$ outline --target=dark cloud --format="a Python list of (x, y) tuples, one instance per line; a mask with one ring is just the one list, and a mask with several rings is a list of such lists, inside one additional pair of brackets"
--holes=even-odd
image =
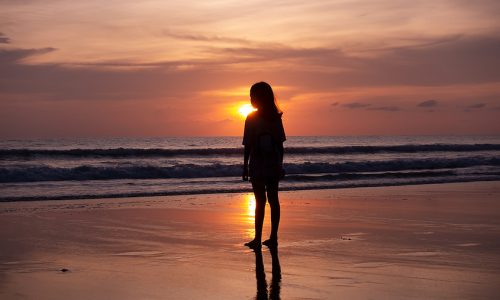
[(472, 109), (477, 109), (485, 107), (487, 105), (484, 103), (476, 103), (478, 104), (474, 104), (467, 106), (467, 108)]
[(339, 104), (339, 102), (335, 102), (330, 104), (332, 105), (330, 106), (338, 106)]
[[(461, 35), (457, 35), (428, 41), (424, 46), (412, 47), (403, 47), (370, 52), (371, 56), (349, 55), (339, 49), (329, 48), (300, 48), (278, 45), (255, 47), (239, 47), (206, 49), (211, 53), (225, 58), (235, 64), (239, 63), (286, 62), (281, 64), (286, 71), (289, 81), (296, 79), (296, 83), (309, 88), (330, 89), (338, 87), (365, 86), (409, 85), (418, 86), (438, 86), (456, 84), (466, 84), (489, 83), (500, 81), (500, 59), (497, 53), (500, 53), (500, 39), (496, 36), (481, 36), (469, 37)], [(320, 73), (315, 68), (322, 69)], [(275, 72), (284, 72), (279, 69)]]
[[(338, 49), (324, 48), (299, 48), (276, 44), (257, 47), (206, 47), (205, 52), (212, 54), (215, 58), (179, 61), (167, 61), (141, 64), (125, 61), (106, 61), (89, 64), (79, 64), (84, 67), (70, 70), (63, 65), (26, 66), (19, 63), (25, 57), (55, 50), (54, 48), (34, 49), (2, 50), (0, 57), (1, 63), (11, 65), (9, 70), (1, 66), (0, 75), (18, 73), (20, 78), (31, 78), (30, 82), (16, 81), (9, 89), (23, 90), (28, 85), (42, 85), (45, 77), (54, 77), (63, 76), (71, 87), (88, 81), (89, 74), (97, 73), (100, 83), (95, 83), (103, 90), (105, 83), (109, 81), (109, 94), (121, 94), (119, 83), (124, 78), (138, 77), (134, 85), (138, 89), (148, 90), (153, 83), (146, 82), (140, 78), (155, 77), (152, 81), (159, 85), (159, 77), (163, 80), (167, 78), (176, 90), (175, 85), (186, 86), (187, 74), (199, 80), (198, 84), (218, 82), (221, 87), (224, 78), (230, 78), (230, 82), (245, 82), (246, 78), (266, 78), (309, 90), (328, 91), (335, 89), (356, 86), (360, 87), (409, 85), (420, 86), (435, 86), (466, 83), (470, 84), (496, 82), (500, 81), (500, 59), (496, 53), (500, 53), (500, 38), (492, 37), (477, 37), (471, 38), (457, 37), (453, 39), (448, 38), (424, 47), (414, 48), (395, 49), (379, 52), (369, 57), (351, 56)], [(180, 35), (186, 38), (205, 40), (227, 38), (192, 35)], [(100, 68), (126, 68), (112, 72)], [(242, 66), (244, 71), (234, 70), (233, 66)], [(222, 79), (213, 78), (214, 72)], [(131, 71), (134, 66), (143, 68)], [(265, 67), (268, 64), (273, 64), (272, 68)], [(159, 69), (149, 70), (142, 67)], [(81, 75), (86, 79), (81, 81)], [(208, 78), (201, 78), (208, 74)]]
[(434, 107), (438, 105), (438, 101), (436, 100), (427, 100), (422, 102), (421, 101), (418, 105), (417, 103), (417, 107), (423, 107), (425, 108)]
[(212, 42), (210, 43), (217, 42), (225, 43), (246, 44), (252, 44), (252, 42), (248, 40), (244, 39), (214, 35), (210, 35), (193, 33), (183, 33), (175, 32), (171, 30), (164, 30), (163, 33), (164, 36), (177, 39), (194, 41), (199, 42)]
[(381, 106), (379, 107), (369, 107), (368, 110), (373, 110), (384, 111), (388, 111), (393, 112), (402, 110), (399, 107), (395, 106)]
[(45, 48), (35, 49), (16, 49), (14, 50), (0, 49), (0, 64), (17, 64), (23, 59), (31, 56), (44, 54), (58, 50), (49, 46)]
[[(34, 55), (38, 55), (57, 50), (51, 47), (39, 49), (0, 49), (0, 90), (7, 94), (33, 94), (38, 100), (46, 97), (53, 99), (137, 99), (173, 97), (245, 84), (264, 78), (268, 81), (294, 87), (298, 90), (330, 91), (343, 88), (356, 87), (412, 85), (417, 86), (434, 86), (467, 83), (467, 84), (500, 82), (500, 37), (454, 37), (440, 40), (422, 47), (393, 49), (375, 53), (369, 57), (348, 55), (339, 49), (323, 48), (298, 48), (278, 44), (238, 47), (205, 47), (205, 51), (213, 55), (211, 59), (162, 61), (150, 63), (136, 63), (128, 61), (105, 61), (93, 63), (67, 65), (59, 64), (27, 65), (22, 63), (23, 59)], [(341, 107), (354, 109), (368, 107), (368, 103), (375, 103), (372, 109), (388, 110), (395, 109), (384, 101), (367, 101), (363, 99)], [(216, 39), (223, 40), (227, 38), (183, 34), (179, 37), (204, 40)], [(430, 108), (437, 105), (425, 101), (417, 106)]]
[(75, 100), (98, 101), (134, 100), (141, 101), (156, 99), (160, 102), (164, 99), (181, 99), (187, 97), (191, 99), (198, 93), (209, 90), (213, 90), (246, 84), (251, 81), (248, 77), (225, 71), (210, 68), (208, 64), (203, 68), (180, 70), (179, 66), (188, 63), (183, 61), (149, 65), (141, 65), (149, 68), (130, 68), (138, 65), (121, 62), (90, 65), (61, 65), (57, 64), (27, 65), (22, 63), (23, 59), (36, 55), (47, 53), (56, 50), (50, 47), (41, 49), (0, 49), (0, 102), (10, 101), (17, 95), (34, 100)]
[(1, 32), (0, 33), (0, 44), (6, 44), (10, 43), (10, 39)]
[[(279, 44), (264, 44), (264, 45), (249, 47), (218, 47), (206, 48), (206, 52), (224, 59), (224, 63), (231, 64), (254, 63), (253, 68), (261, 66), (254, 64), (256, 63), (260, 64), (265, 62), (274, 63), (280, 62), (288, 72), (308, 72), (306, 66), (322, 66), (322, 62), (317, 62), (318, 58), (329, 58), (337, 61), (339, 65), (343, 64), (347, 65), (348, 63), (341, 51), (337, 49), (321, 48), (297, 48)], [(330, 61), (325, 67), (332, 67), (332, 62)], [(276, 70), (281, 72), (284, 70)]]
[(350, 102), (352, 103), (348, 103), (341, 105), (344, 107), (351, 109), (365, 108), (371, 105), (372, 104), (356, 102)]

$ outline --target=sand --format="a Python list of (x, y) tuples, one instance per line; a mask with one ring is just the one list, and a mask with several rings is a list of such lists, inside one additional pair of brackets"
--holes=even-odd
[[(0, 299), (265, 299), (399, 299), (498, 299), (500, 292), (500, 182), (466, 183), (286, 192), (281, 193), (282, 220), (278, 253), (271, 253), (265, 246), (261, 253), (255, 253), (242, 245), (253, 236), (253, 198), (247, 194), (231, 194), (138, 198), (0, 203)], [(264, 234), (269, 235), (269, 211), (267, 211)]]

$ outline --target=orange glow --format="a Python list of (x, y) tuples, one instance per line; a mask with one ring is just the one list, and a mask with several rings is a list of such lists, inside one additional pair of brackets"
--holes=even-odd
[(255, 216), (255, 211), (256, 205), (255, 198), (253, 194), (249, 194), (245, 195), (245, 200), (244, 207), (246, 208), (247, 212), (246, 214), (253, 224), (253, 219)]
[(247, 115), (256, 110), (251, 104), (244, 104), (239, 107), (238, 111), (245, 119), (247, 116)]
[[(283, 120), (287, 136), (406, 135), (499, 135), (500, 97), (499, 61), (496, 55), (500, 28), (495, 1), (485, 1), (485, 5), (473, 5), (466, 1), (408, 1), (401, 7), (392, 1), (362, 1), (363, 5), (349, 1), (325, 1), (320, 5), (313, 1), (273, 3), (263, 10), (259, 1), (216, 1), (203, 5), (196, 1), (125, 1), (118, 5), (112, 1), (52, 1), (49, 10), (46, 1), (0, 1), (0, 19), (13, 26), (0, 27), (0, 79), (17, 76), (8, 82), (8, 90), (0, 89), (0, 139), (77, 137), (224, 136), (242, 136), (245, 118), (252, 110), (249, 99), (250, 86), (262, 80), (270, 83), (284, 113)], [(431, 106), (419, 106), (429, 100), (435, 100)], [(176, 17), (166, 23), (165, 13)]]
[(253, 194), (246, 194), (245, 196), (244, 194), (243, 209), (244, 209), (243, 218), (249, 226), (249, 228), (245, 231), (245, 235), (249, 238), (253, 238), (255, 235), (254, 221), (255, 215), (255, 211), (256, 203), (255, 198)]

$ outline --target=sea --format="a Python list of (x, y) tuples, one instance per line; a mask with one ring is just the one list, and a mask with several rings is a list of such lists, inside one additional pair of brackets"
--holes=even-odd
[[(0, 140), (0, 201), (44, 200), (129, 197), (146, 196), (219, 193), (251, 192), (251, 184), (241, 179), (243, 159), (242, 137), (158, 137), (154, 138), (93, 138)], [(310, 136), (304, 137), (292, 136), (285, 143), (284, 165), (286, 176), (280, 183), (280, 190), (292, 190), (350, 188), (381, 186), (500, 180), (500, 136)]]

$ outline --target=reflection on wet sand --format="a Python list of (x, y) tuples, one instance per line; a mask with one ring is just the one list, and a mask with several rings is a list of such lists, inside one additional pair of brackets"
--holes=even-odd
[(248, 194), (244, 195), (243, 208), (243, 214), (242, 214), (244, 222), (250, 225), (252, 225), (246, 230), (245, 234), (247, 238), (253, 238), (255, 235), (255, 229), (254, 225), (255, 213), (256, 203), (254, 195), (253, 194)]
[(254, 250), (255, 256), (255, 264), (257, 291), (255, 299), (257, 300), (266, 299), (271, 299), (273, 300), (280, 299), (281, 281), (281, 268), (278, 255), (278, 251), (277, 247), (269, 248), (271, 254), (272, 264), (272, 277), (271, 282), (268, 289), (268, 283), (267, 285), (266, 277), (263, 260), (262, 251), (260, 248)]

